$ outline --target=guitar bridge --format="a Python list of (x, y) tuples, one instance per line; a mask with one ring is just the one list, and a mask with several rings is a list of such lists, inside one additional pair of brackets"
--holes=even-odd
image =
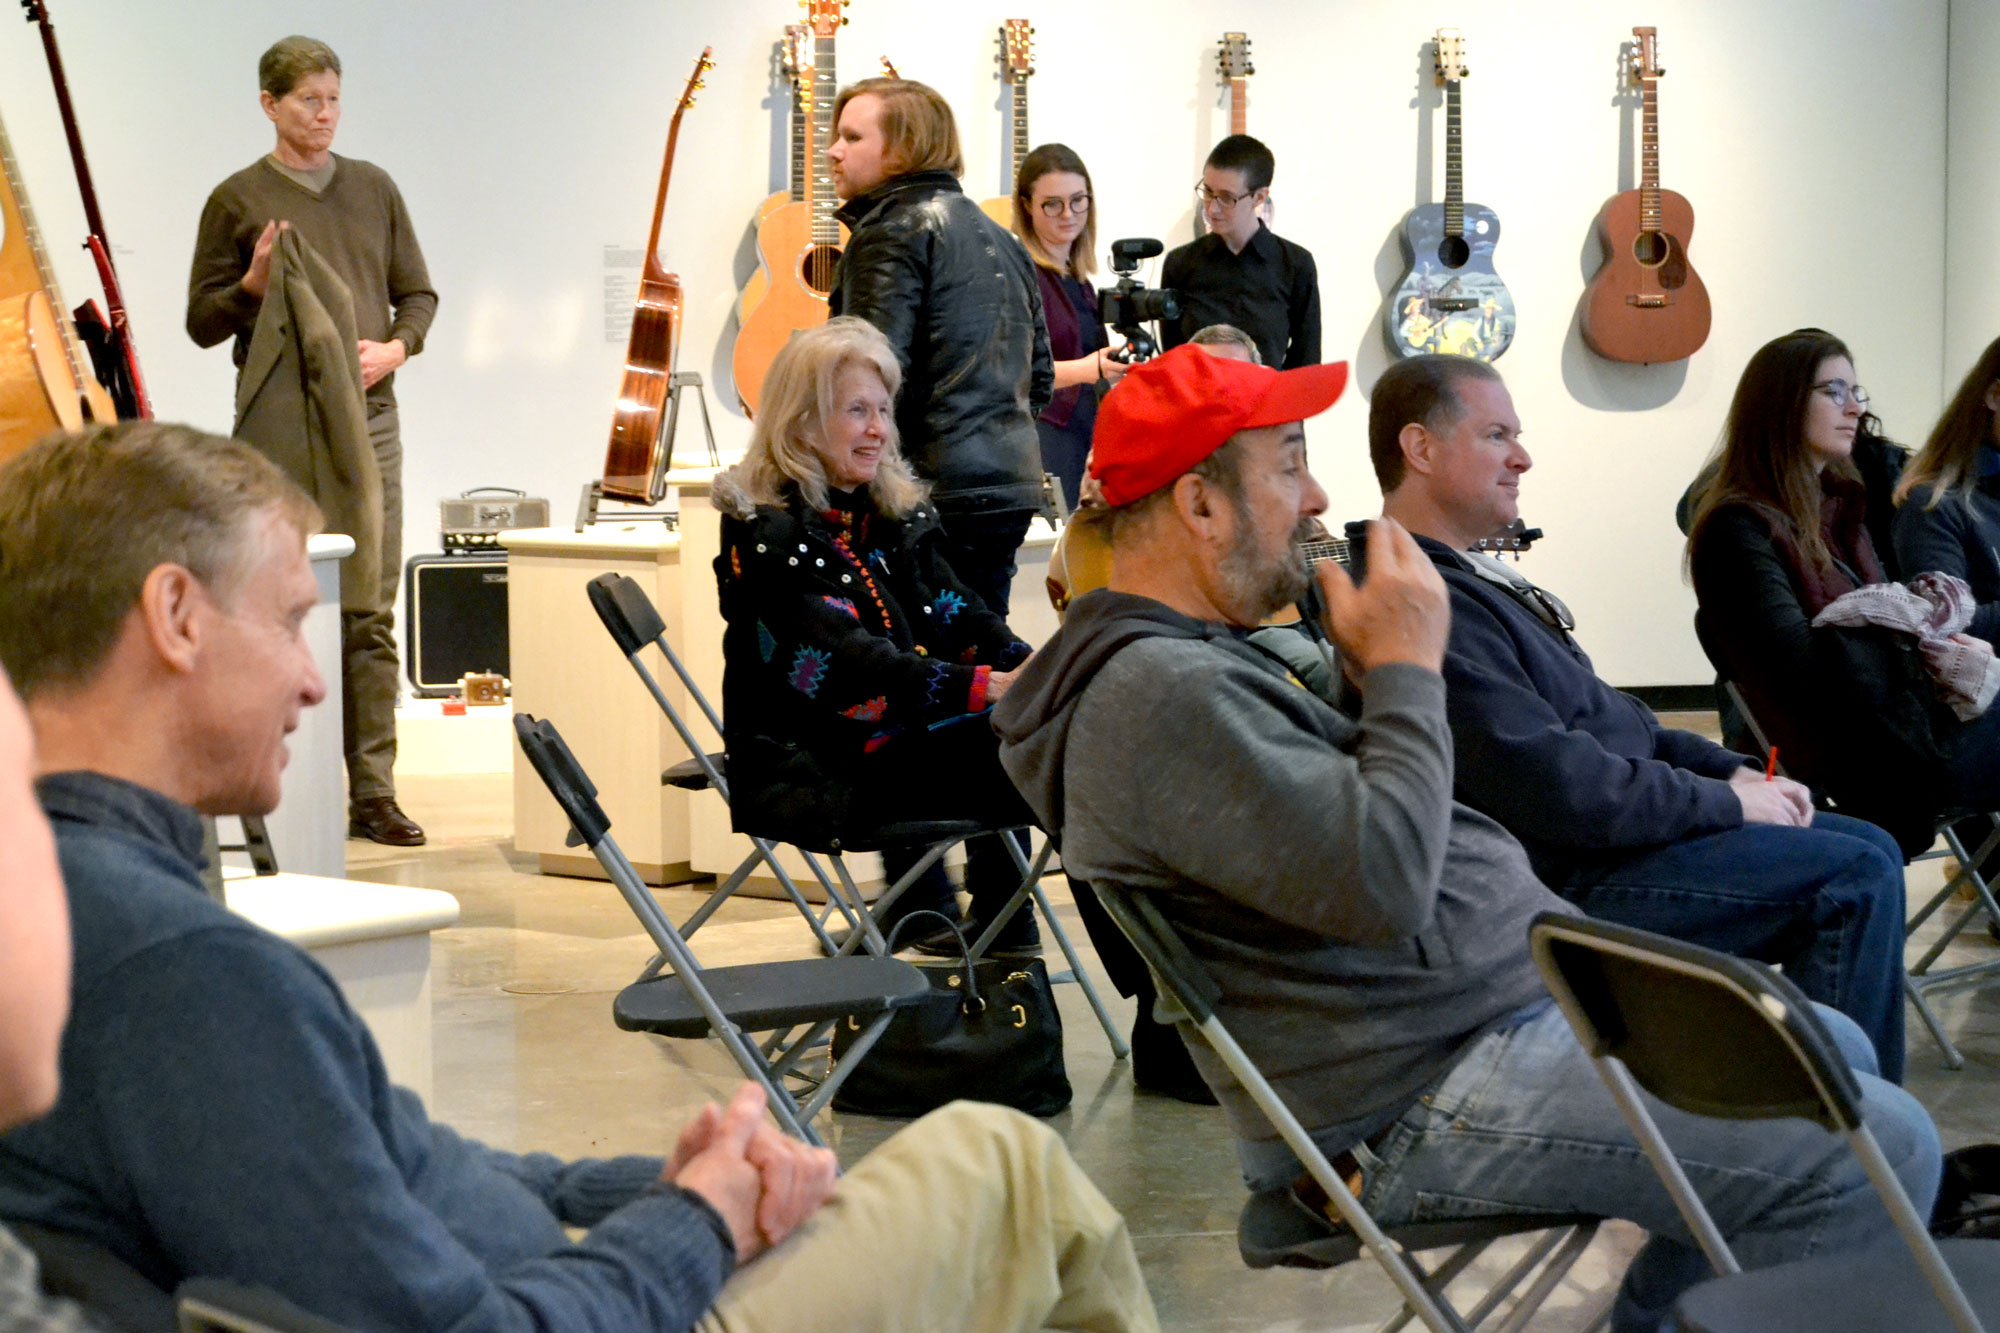
[(1432, 309), (1442, 312), (1453, 313), (1469, 311), (1478, 309), (1480, 304), (1477, 298), (1469, 297), (1433, 297), (1428, 303)]
[(1672, 303), (1672, 297), (1664, 294), (1633, 294), (1626, 297), (1627, 303), (1638, 308), (1647, 309), (1653, 309), (1664, 308)]

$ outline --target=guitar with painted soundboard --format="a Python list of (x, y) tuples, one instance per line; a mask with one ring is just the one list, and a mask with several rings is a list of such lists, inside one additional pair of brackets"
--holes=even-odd
[(1446, 91), (1446, 189), (1444, 202), (1414, 208), (1405, 220), (1401, 238), (1409, 269), (1391, 300), (1385, 316), (1385, 333), (1392, 349), (1402, 357), (1444, 352), (1492, 362), (1506, 351), (1516, 331), (1514, 300), (1492, 265), (1500, 230), (1497, 215), (1486, 206), (1465, 202), (1463, 188), (1461, 86), (1468, 74), (1464, 59), (1464, 39), (1457, 29), (1440, 29), (1435, 38), (1435, 75)]
[(999, 61), (1003, 77), (1008, 80), (1011, 99), (1010, 159), (1003, 172), (1003, 195), (982, 200), (979, 207), (997, 224), (1011, 233), (1014, 224), (1013, 195), (1021, 165), (1030, 151), (1027, 82), (1033, 74), (1032, 29), (1028, 19), (1007, 19), (1001, 27)]
[(825, 323), (847, 232), (833, 215), (838, 207), (825, 157), (833, 132), (832, 111), (836, 93), (835, 38), (848, 0), (808, 0), (808, 26), (813, 36), (813, 71), (809, 104), (812, 143), (802, 198), (773, 210), (759, 226), (758, 243), (761, 264), (771, 273), (769, 292), (740, 326), (732, 355), (732, 374), (738, 396), (747, 413), (754, 416), (769, 365), (794, 332)]
[(1597, 231), (1606, 251), (1606, 262), (1588, 285), (1580, 329), (1587, 346), (1609, 360), (1652, 365), (1685, 359), (1704, 345), (1711, 326), (1711, 307), (1704, 283), (1688, 261), (1686, 246), (1694, 225), (1692, 206), (1678, 193), (1660, 188), (1659, 178), (1658, 79), (1665, 73), (1659, 63), (1656, 28), (1635, 26), (1630, 76), (1642, 94), (1641, 185), (1609, 199), (1597, 219)]

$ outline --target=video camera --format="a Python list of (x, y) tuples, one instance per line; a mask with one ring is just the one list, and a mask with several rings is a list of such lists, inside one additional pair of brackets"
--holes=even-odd
[(1142, 326), (1148, 322), (1178, 319), (1180, 311), (1177, 292), (1147, 287), (1134, 275), (1141, 261), (1162, 254), (1164, 247), (1160, 240), (1151, 238), (1127, 238), (1114, 241), (1111, 246), (1111, 269), (1120, 278), (1114, 287), (1099, 290), (1101, 321), (1127, 340), (1117, 359), (1133, 363), (1149, 359), (1159, 351), (1156, 337)]

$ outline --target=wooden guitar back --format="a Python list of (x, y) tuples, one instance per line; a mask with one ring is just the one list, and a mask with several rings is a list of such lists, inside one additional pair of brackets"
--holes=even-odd
[(1588, 346), (1599, 355), (1620, 362), (1654, 364), (1685, 359), (1704, 345), (1711, 327), (1711, 306), (1704, 283), (1688, 261), (1686, 247), (1694, 225), (1692, 208), (1684, 197), (1673, 191), (1660, 190), (1661, 230), (1648, 233), (1641, 228), (1641, 190), (1635, 188), (1612, 197), (1601, 211), (1596, 225), (1608, 259), (1588, 285), (1581, 332)]
[(654, 453), (671, 379), (675, 350), (678, 346), (683, 303), (682, 288), (677, 275), (665, 272), (650, 257), (636, 299), (625, 370), (621, 383), (601, 487), (606, 498), (641, 504), (654, 502), (650, 492), (655, 463)]

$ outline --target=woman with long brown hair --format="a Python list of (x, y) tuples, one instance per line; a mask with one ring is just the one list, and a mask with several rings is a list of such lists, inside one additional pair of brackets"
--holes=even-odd
[(1065, 144), (1049, 143), (1034, 148), (1021, 162), (1013, 195), (1013, 229), (1034, 261), (1054, 368), (1054, 398), (1036, 419), (1043, 467), (1058, 478), (1071, 511), (1077, 507), (1101, 386), (1117, 382), (1127, 367), (1110, 354), (1090, 276), (1095, 272), (1096, 209), (1091, 178), (1081, 158)]
[(1897, 510), (1893, 528), (1896, 551), (1906, 572), (1941, 571), (1966, 580), (1979, 607), (1967, 632), (1990, 643), (2000, 637), (2000, 338), (1990, 343), (1963, 381), (1920, 452), (1907, 467), (1896, 492)]
[(1840, 806), (1891, 831), (1909, 854), (1930, 845), (1937, 816), (1948, 807), (1992, 809), (2000, 799), (2000, 709), (1959, 724), (1926, 671), (1913, 637), (1878, 628), (1814, 627), (1813, 619), (1844, 594), (1888, 580), (1866, 525), (1866, 496), (1850, 454), (1869, 402), (1845, 343), (1821, 329), (1801, 329), (1774, 340), (1754, 354), (1739, 382), (1708, 478), (1695, 497), (1687, 560), (1699, 605), (1696, 629), (1721, 674), (1741, 688), (1752, 715), (1776, 742), (1786, 768)]

